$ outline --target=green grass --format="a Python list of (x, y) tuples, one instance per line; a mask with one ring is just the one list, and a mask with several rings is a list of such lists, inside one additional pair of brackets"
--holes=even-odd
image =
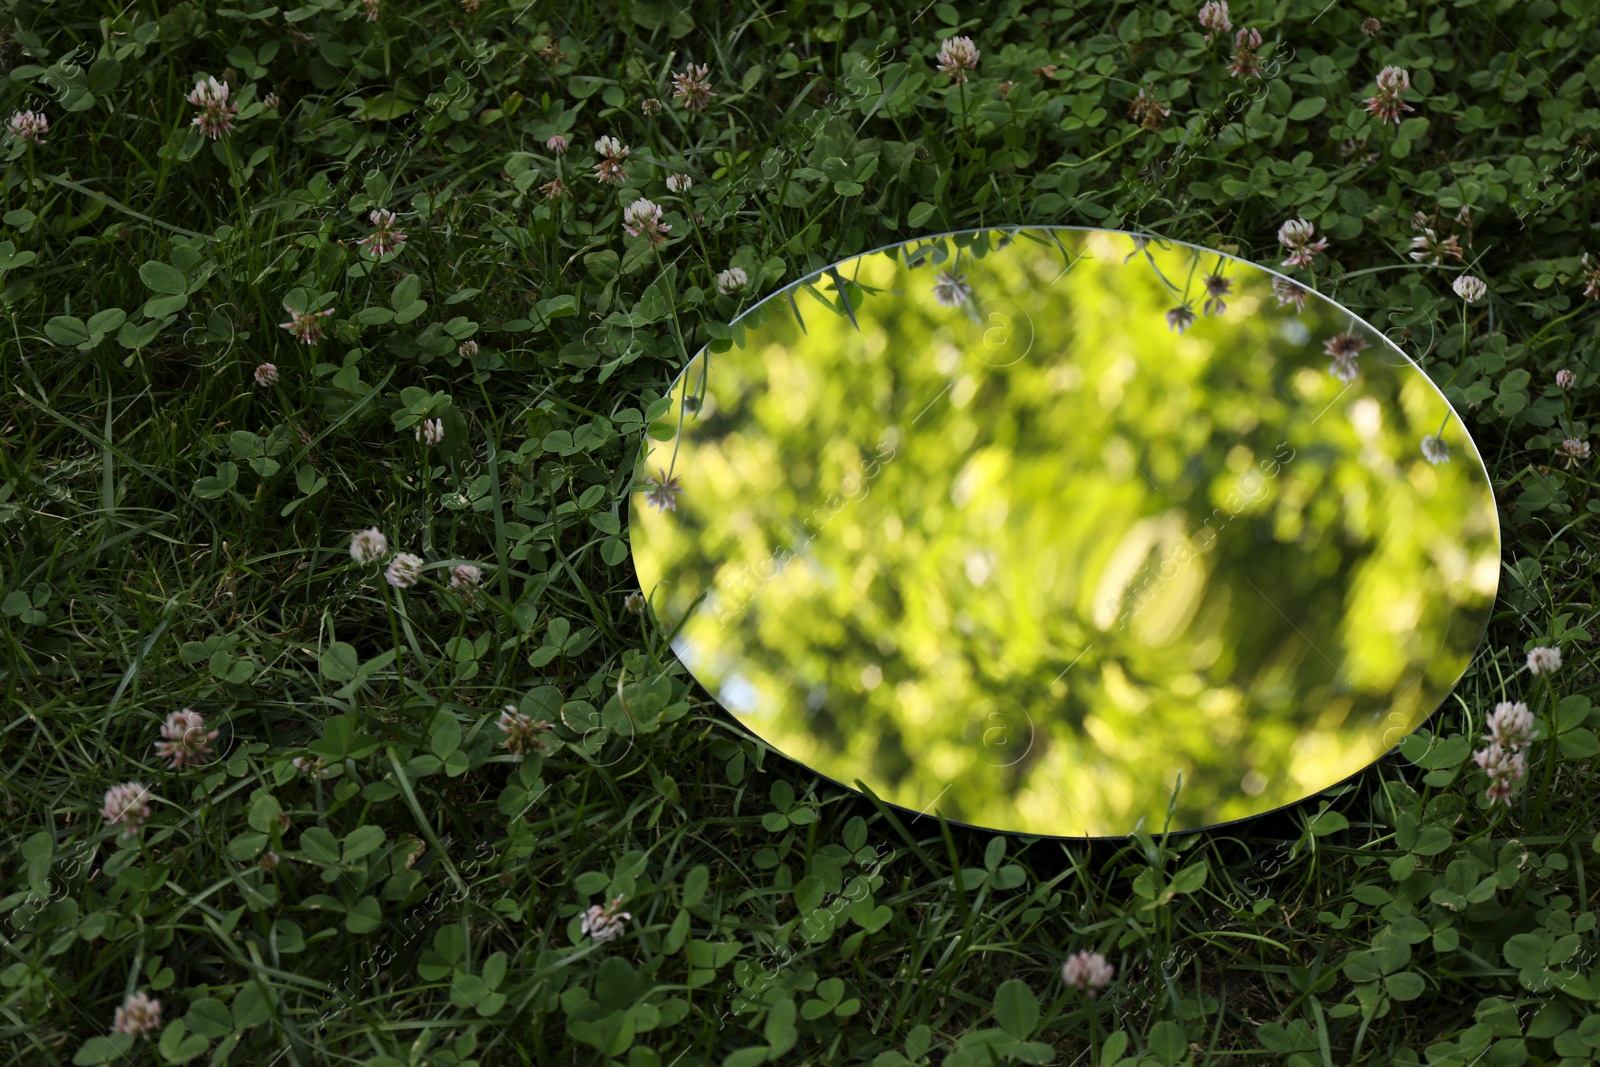
[[(351, 0), (299, 6), (6, 1), (4, 113), (41, 108), (51, 124), (43, 146), (4, 139), (0, 359), (0, 762), (0, 1059), (7, 1063), (459, 1064), (1052, 1063), (1590, 1063), (1600, 1052), (1597, 965), (1594, 597), (1596, 460), (1565, 468), (1554, 449), (1589, 432), (1600, 354), (1580, 256), (1600, 252), (1593, 201), (1600, 11), (1586, 0), (1240, 1), (1232, 19), (1265, 37), (1261, 78), (1230, 78), (1226, 42), (1203, 43), (1192, 6), (1104, 0), (988, 4), (482, 3), (385, 1), (375, 23)], [(1326, 797), (1227, 831), (1093, 844), (1005, 839), (908, 817), (818, 781), (764, 749), (695, 687), (648, 620), (627, 610), (626, 502), (639, 435), (677, 369), (749, 301), (834, 260), (916, 234), (997, 223), (1075, 223), (1153, 232), (1277, 264), (1279, 224), (1309, 218), (1330, 246), (1302, 278), (1385, 329), (1447, 389), (1488, 459), (1503, 513), (1502, 594), (1482, 653), (1423, 738)], [(1499, 700), (1528, 700), (1545, 728), (1523, 793), (1490, 809), (1470, 751)], [(348, 554), (351, 533), (371, 525), (430, 565), (422, 584), (400, 593)], [(166, 715), (187, 706), (220, 731), (211, 762), (170, 772), (153, 748)], [(201, 139), (185, 96), (204, 75), (227, 79), (240, 110), (230, 137)], [(99, 816), (106, 789), (130, 779), (149, 786), (153, 815), (128, 839)], [(505, 703), (554, 722), (547, 754), (509, 755), (496, 720)], [(1362, 105), (1386, 64), (1410, 70), (1405, 120), (1376, 127)], [(622, 233), (620, 207), (641, 193), (666, 206), (671, 242), (656, 250)], [(1093, 1001), (1063, 986), (1060, 964), (1083, 948), (1104, 953), (1116, 977)], [(110, 1039), (113, 1011), (135, 990), (161, 999), (161, 1030)], [(377, 265), (357, 247), (375, 207), (396, 211), (409, 241)], [(1415, 211), (1460, 240), (1466, 262), (1409, 259)], [(954, 85), (934, 68), (940, 38), (970, 35), (983, 54), (972, 80)], [(332, 309), (326, 341), (307, 347), (279, 328), (285, 303)], [(671, 99), (671, 75), (707, 62), (716, 96), (701, 114)], [(617, 941), (582, 937), (580, 913), (617, 895), (631, 916)], [(590, 177), (602, 133), (632, 146), (620, 189)], [(475, 606), (441, 592), (451, 564), (484, 568)], [(1567, 665), (1535, 682), (1523, 659), (1534, 645), (1560, 644)], [(1140, 85), (1172, 109), (1159, 129), (1127, 119)], [(1490, 296), (1465, 310), (1449, 284), (1463, 267), (1486, 279)], [(752, 279), (742, 304), (713, 286), (730, 264)], [(413, 427), (439, 417), (446, 439), (424, 450)], [(327, 777), (301, 775), (295, 757), (326, 758)], [(551, 201), (539, 190), (560, 172), (572, 195)], [(544, 142), (561, 131), (573, 146), (559, 163)], [(680, 198), (663, 181), (679, 170), (695, 180)]]

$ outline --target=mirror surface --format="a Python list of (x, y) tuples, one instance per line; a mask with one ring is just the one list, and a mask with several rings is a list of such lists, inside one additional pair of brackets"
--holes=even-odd
[(945, 234), (865, 254), (787, 287), (753, 307), (687, 366), (646, 438), (635, 474), (629, 535), (641, 587), (675, 652), (719, 703), (771, 747), (826, 777), (908, 810), (994, 830), (1078, 838), (1196, 829), (1264, 813), (1336, 785), (1386, 753), (1438, 708), (1476, 653), (1496, 594), (1501, 542), (1490, 482), (1475, 446), (1433, 382), (1380, 333), (1336, 304), (1268, 270), (1210, 250), (1111, 231), (1047, 227)]

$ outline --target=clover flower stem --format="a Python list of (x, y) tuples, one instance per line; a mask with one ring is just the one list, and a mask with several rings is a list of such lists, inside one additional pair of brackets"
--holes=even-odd
[(228, 137), (223, 139), (224, 150), (228, 161), (230, 180), (239, 212), (239, 220), (241, 228), (249, 224), (250, 214), (243, 197), (242, 180), (240, 173), (240, 166), (232, 138)]
[[(508, 540), (505, 529), (505, 514), (500, 486), (499, 455), (496, 438), (492, 430), (499, 415), (481, 379), (478, 383), (487, 414), (487, 425), (491, 428), (486, 437), (485, 461), (490, 479), (490, 493), (494, 511), (494, 544), (497, 564), (496, 571), (503, 605), (501, 609), (503, 614), (508, 614), (513, 603), (510, 581), (510, 560), (507, 546)], [(504, 666), (506, 654), (505, 650), (497, 650), (496, 657), (497, 676)]]
[(698, 213), (691, 208), (687, 213), (692, 228), (695, 234), (696, 241), (700, 248), (702, 259), (709, 269), (713, 261), (706, 242), (703, 228), (698, 218)]
[(976, 159), (975, 142), (969, 131), (968, 126), (970, 119), (968, 108), (965, 78), (957, 84), (961, 103), (962, 121), (962, 138), (971, 158)]
[[(431, 737), (435, 722), (446, 706), (444, 701), (435, 701), (433, 707), (424, 720), (420, 728), (420, 735), (426, 738)], [(454, 636), (458, 641), (463, 639), (466, 626), (466, 615), (462, 614), (458, 619)]]
[(1156, 263), (1146, 247), (1137, 249), (1135, 254), (1142, 253), (1146, 264), (1152, 269), (1162, 283), (1172, 293), (1181, 297), (1184, 295), (1179, 289), (1165, 274)]
[[(686, 403), (680, 400), (677, 421), (677, 430), (675, 434), (672, 452), (669, 459), (665, 477), (670, 479), (675, 468), (675, 464), (683, 434), (683, 425), (687, 407)], [(709, 352), (705, 358), (709, 365)], [(688, 393), (685, 393), (685, 401)]]
[(448, 877), (454, 883), (459, 899), (468, 893), (468, 889), (459, 872), (433, 829), (432, 821), (424, 812), (418, 801), (405, 770), (393, 745), (388, 745), (386, 749), (390, 764), (394, 771), (396, 784), (400, 787), (401, 793), (416, 819), (418, 831), (438, 858)]
[(425, 520), (423, 539), (423, 553), (425, 557), (434, 554), (434, 495), (432, 485), (432, 463), (427, 446), (424, 446), (422, 469), (424, 486)]
[(1535, 343), (1550, 329), (1578, 315), (1587, 308), (1581, 303), (1575, 310), (1548, 323), (1543, 327), (1526, 343), (1528, 350), (1533, 350)]
[(1542, 680), (1546, 698), (1545, 704), (1549, 710), (1549, 728), (1545, 731), (1544, 742), (1545, 771), (1541, 781), (1538, 797), (1538, 810), (1544, 810), (1553, 786), (1556, 760), (1555, 753), (1549, 749), (1556, 739), (1556, 725), (1557, 697), (1554, 688), (1553, 677), (1547, 673)]
[(401, 640), (394, 602), (392, 598), (401, 595), (384, 580), (380, 585), (380, 592), (383, 597), (390, 625), (392, 639), (396, 653), (394, 664), (397, 679), (403, 679), (404, 661), (404, 646)]
[(1091, 156), (1067, 165), (1074, 166), (1080, 166), (1094, 161), (1107, 154), (1121, 147), (1137, 137), (1144, 130), (1136, 127), (1135, 131), (1115, 143), (1106, 146)]
[[(1211, 107), (1215, 108), (1220, 100), (1221, 96), (1220, 88), (1221, 60), (1213, 54), (1211, 63), (1212, 71), (1212, 88)], [(1215, 53), (1217, 49), (1217, 42), (1223, 41), (1224, 36), (1221, 32), (1214, 35), (1214, 42), (1210, 47), (1210, 52)]]
[(434, 494), (432, 484), (432, 464), (430, 460), (424, 464), (424, 491), (427, 504), (423, 541), (423, 550), (425, 555), (433, 554), (435, 548), (434, 529)]
[(1459, 375), (1465, 363), (1465, 354), (1456, 366), (1449, 380), (1445, 382), (1441, 389), (1448, 389)]
[(1088, 1001), (1087, 1012), (1090, 1026), (1091, 1042), (1091, 1049), (1093, 1056), (1092, 1067), (1099, 1064), (1099, 1051), (1103, 1046), (1103, 1035), (1098, 1014), (1098, 1006), (1095, 1000), (1080, 992), (1079, 996)]
[(257, 489), (248, 506), (248, 514), (244, 524), (243, 538), (247, 540), (256, 534), (263, 510), (260, 506), (261, 493), (265, 485), (264, 481), (258, 483)]
[[(675, 296), (670, 286), (666, 293), (669, 305), (669, 316), (674, 336), (680, 352), (686, 361), (691, 359), (687, 351), (676, 307)], [(665, 474), (669, 479), (673, 476), (680, 442), (683, 434), (683, 420), (686, 413), (686, 405), (680, 402), (678, 417), (678, 431), (674, 438), (674, 445)], [(709, 348), (703, 356), (705, 363), (700, 377), (696, 398), (702, 402), (711, 366)]]

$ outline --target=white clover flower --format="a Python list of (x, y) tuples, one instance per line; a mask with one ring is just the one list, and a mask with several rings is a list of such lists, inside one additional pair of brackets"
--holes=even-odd
[(461, 564), (452, 569), (449, 588), (458, 592), (469, 591), (478, 587), (481, 583), (482, 573), (480, 568), (471, 564)]
[(173, 769), (200, 762), (213, 752), (211, 742), (217, 738), (219, 731), (214, 728), (208, 731), (203, 715), (186, 708), (170, 713), (161, 729), (163, 740), (155, 743), (158, 754), (168, 759), (168, 768)]
[(1329, 370), (1332, 375), (1342, 381), (1348, 382), (1353, 381), (1360, 371), (1357, 358), (1368, 343), (1359, 335), (1348, 332), (1342, 332), (1329, 339), (1325, 344), (1325, 351), (1333, 360)]
[(975, 70), (980, 58), (980, 52), (971, 39), (964, 36), (955, 36), (947, 39), (942, 43), (938, 53), (937, 64), (939, 71), (957, 82), (964, 82), (968, 80), (968, 71)]
[(7, 128), (11, 135), (16, 139), (41, 145), (45, 143), (44, 135), (48, 133), (49, 125), (48, 120), (43, 113), (29, 110), (15, 112), (8, 121)]
[(202, 109), (201, 113), (193, 120), (192, 125), (199, 128), (202, 134), (215, 140), (232, 130), (232, 119), (236, 113), (236, 107), (228, 103), (230, 90), (227, 82), (219, 82), (212, 76), (198, 82), (187, 98), (188, 102)]
[(694, 181), (688, 174), (672, 174), (666, 180), (668, 190), (676, 194), (682, 194), (692, 187)]
[(711, 98), (718, 95), (710, 89), (709, 66), (705, 64), (697, 66), (691, 62), (683, 73), (674, 74), (673, 81), (674, 85), (673, 98), (682, 101), (685, 108), (692, 111), (705, 111)]
[(637, 237), (640, 230), (654, 222), (658, 222), (662, 216), (662, 209), (652, 201), (642, 198), (628, 205), (623, 212), (624, 223), (630, 227), (629, 233)]
[(1313, 224), (1303, 219), (1292, 219), (1284, 222), (1280, 227), (1278, 233), (1278, 240), (1286, 247), (1292, 247), (1309, 239), (1314, 233), (1315, 228)]
[(936, 274), (933, 289), (936, 301), (940, 306), (949, 308), (960, 306), (970, 299), (972, 290), (966, 279), (966, 275), (942, 270)]
[(1589, 253), (1585, 252), (1581, 258), (1581, 263), (1585, 285), (1583, 295), (1585, 299), (1600, 299), (1600, 264), (1590, 264), (1589, 259)]
[(1465, 256), (1456, 235), (1450, 234), (1441, 239), (1435, 229), (1428, 225), (1428, 218), (1419, 210), (1413, 216), (1411, 221), (1414, 228), (1421, 232), (1411, 239), (1411, 247), (1410, 258), (1418, 262), (1427, 262), (1433, 265), (1439, 265), (1448, 257), (1460, 262)]
[(1410, 88), (1409, 74), (1405, 69), (1394, 66), (1385, 66), (1376, 78), (1380, 93), (1365, 101), (1367, 111), (1383, 121), (1391, 121), (1398, 125), (1401, 120), (1401, 114), (1415, 110), (1402, 101), (1400, 94)]
[(1527, 654), (1527, 666), (1529, 671), (1535, 675), (1549, 674), (1554, 672), (1562, 666), (1562, 657), (1558, 647), (1540, 646), (1533, 649)]
[(228, 82), (220, 82), (212, 76), (198, 81), (195, 87), (187, 97), (188, 102), (196, 106), (205, 107), (217, 107), (226, 103), (230, 92)]
[(134, 836), (151, 813), (148, 790), (139, 781), (130, 781), (111, 787), (105, 794), (101, 814), (107, 825), (120, 825), (124, 827), (123, 836)]
[(136, 991), (126, 997), (122, 1005), (115, 1010), (112, 1031), (133, 1036), (160, 1029), (162, 1006), (160, 1001), (150, 997), (142, 991)]
[(387, 538), (380, 530), (374, 527), (362, 531), (354, 535), (351, 542), (350, 553), (354, 561), (361, 564), (375, 562), (382, 558), (389, 550)]
[(413, 587), (420, 579), (424, 562), (422, 558), (412, 553), (401, 552), (391, 562), (385, 573), (386, 579), (391, 586), (403, 589)]
[(1555, 377), (1555, 383), (1559, 389), (1565, 391), (1569, 390), (1576, 384), (1577, 378), (1575, 372), (1570, 369), (1563, 368), (1557, 371)]
[(1486, 724), (1489, 732), (1484, 739), (1498, 745), (1503, 749), (1510, 750), (1525, 748), (1534, 740), (1535, 719), (1529, 707), (1524, 702), (1499, 702)]
[(407, 235), (396, 226), (396, 214), (386, 209), (375, 209), (369, 213), (369, 219), (376, 229), (373, 233), (356, 243), (364, 248), (375, 258), (380, 258), (401, 248), (407, 239)]
[(646, 479), (644, 496), (648, 504), (657, 510), (666, 511), (675, 511), (678, 497), (682, 491), (680, 480), (675, 476), (669, 476), (666, 471), (658, 468), (657, 475)]
[(661, 221), (663, 216), (662, 208), (650, 200), (642, 198), (628, 205), (623, 211), (623, 228), (628, 235), (636, 237), (645, 236), (653, 247), (667, 240), (666, 233), (672, 228)]
[(582, 933), (593, 938), (597, 942), (605, 942), (614, 940), (624, 932), (624, 920), (631, 919), (631, 913), (619, 910), (623, 898), (619, 896), (614, 898), (606, 906), (594, 905), (588, 910), (582, 922)]
[(436, 446), (444, 439), (444, 430), (442, 419), (430, 419), (426, 419), (418, 423), (414, 432), (417, 440), (427, 446)]
[(1487, 291), (1486, 283), (1482, 279), (1470, 274), (1461, 274), (1453, 281), (1452, 287), (1456, 294), (1470, 304), (1475, 302), (1483, 297)]
[(1567, 438), (1557, 449), (1557, 453), (1564, 458), (1564, 467), (1571, 470), (1583, 461), (1588, 459), (1591, 453), (1591, 445), (1587, 440), (1576, 438)]
[(1429, 435), (1423, 438), (1421, 444), (1421, 450), (1425, 458), (1432, 464), (1439, 464), (1448, 462), (1450, 458), (1448, 448), (1442, 437)]
[(1171, 114), (1171, 108), (1159, 99), (1151, 86), (1141, 86), (1134, 97), (1129, 101), (1128, 112), (1130, 119), (1147, 129), (1160, 129)]
[(1272, 291), (1278, 302), (1279, 308), (1293, 305), (1297, 312), (1303, 312), (1308, 290), (1289, 279), (1275, 277), (1272, 283)]
[(1410, 88), (1410, 81), (1408, 72), (1404, 69), (1396, 66), (1386, 66), (1380, 72), (1376, 79), (1379, 88), (1385, 91), (1395, 93), (1406, 91)]
[(546, 148), (553, 154), (559, 157), (565, 154), (568, 149), (570, 143), (568, 138), (560, 134), (556, 134), (549, 137), (545, 143)]
[(1259, 31), (1253, 28), (1239, 29), (1235, 37), (1235, 53), (1229, 65), (1230, 77), (1249, 77), (1258, 76), (1262, 70), (1258, 55), (1263, 39)]
[(1518, 789), (1520, 782), (1527, 776), (1527, 758), (1523, 749), (1509, 749), (1497, 743), (1491, 743), (1488, 747), (1473, 754), (1475, 762), (1489, 775), (1489, 782), (1485, 792), (1491, 804), (1498, 802), (1507, 805)]
[(260, 364), (255, 370), (254, 377), (257, 384), (264, 387), (274, 384), (279, 380), (279, 371), (275, 364), (269, 362)]
[(595, 143), (595, 151), (603, 157), (595, 166), (595, 176), (598, 181), (614, 184), (620, 184), (626, 179), (623, 164), (630, 151), (629, 147), (623, 144), (616, 137), (607, 135), (599, 138)]
[(1316, 253), (1323, 251), (1328, 247), (1326, 238), (1319, 239), (1313, 243), (1311, 239), (1315, 232), (1315, 226), (1309, 221), (1297, 218), (1285, 222), (1279, 227), (1278, 238), (1281, 245), (1290, 251), (1290, 255), (1280, 265), (1287, 267), (1309, 266), (1313, 261)]
[(1226, 304), (1222, 298), (1231, 294), (1232, 280), (1224, 277), (1219, 274), (1210, 274), (1203, 280), (1208, 296), (1203, 306), (1204, 316), (1219, 315), (1225, 312)]
[(1107, 986), (1114, 977), (1114, 969), (1100, 953), (1089, 951), (1081, 951), (1070, 956), (1063, 965), (1061, 972), (1064, 984), (1093, 996), (1095, 992)]
[(294, 758), (291, 762), (293, 766), (299, 773), (313, 777), (326, 777), (327, 759), (320, 756), (303, 756)]
[(1358, 334), (1347, 332), (1342, 332), (1325, 341), (1325, 352), (1333, 357), (1358, 355), (1367, 345), (1366, 340)]
[(290, 316), (290, 321), (279, 325), (290, 332), (304, 344), (315, 344), (326, 337), (319, 319), (333, 315), (333, 309), (311, 312), (296, 311), (285, 302), (284, 307)]
[(458, 346), (458, 354), (462, 357), (469, 360), (475, 358), (479, 351), (479, 344), (474, 340), (469, 339)]
[(507, 704), (503, 708), (498, 724), (505, 737), (502, 745), (510, 752), (520, 757), (530, 752), (549, 752), (550, 746), (540, 735), (553, 728), (553, 723), (543, 720), (535, 720), (521, 713), (515, 705)]
[(1474, 760), (1487, 773), (1489, 780), (1485, 794), (1491, 805), (1497, 802), (1508, 804), (1528, 772), (1526, 750), (1535, 738), (1535, 720), (1528, 706), (1521, 702), (1500, 702), (1486, 724), (1489, 732), (1484, 738), (1490, 745), (1474, 754)]
[(1232, 27), (1227, 0), (1211, 0), (1201, 7), (1198, 17), (1199, 24), (1209, 32), (1204, 37), (1208, 42), (1213, 34), (1227, 34)]
[(748, 275), (743, 269), (735, 266), (727, 269), (719, 273), (716, 278), (716, 288), (720, 294), (730, 296), (742, 291), (748, 286)]

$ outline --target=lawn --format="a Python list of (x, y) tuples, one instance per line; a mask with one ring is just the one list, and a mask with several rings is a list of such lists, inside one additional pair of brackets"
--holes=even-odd
[[(0, 234), (0, 695), (0, 1062), (20, 1064), (718, 1064), (1585, 1064), (1600, 1058), (1600, 840), (1594, 580), (1600, 504), (1589, 440), (1600, 368), (1600, 247), (1594, 192), (1600, 125), (1600, 6), (1589, 0), (1241, 0), (1233, 6), (1096, 0), (972, 3), (362, 0), (6, 3)], [(639, 594), (626, 538), (636, 455), (677, 371), (754, 301), (832, 262), (921, 234), (1016, 223), (1101, 226), (1191, 242), (1284, 270), (1383, 329), (1444, 388), (1486, 457), (1501, 512), (1500, 598), (1479, 656), (1431, 723), (1354, 780), (1282, 812), (1220, 830), (1087, 842), (997, 836), (914, 816), (824, 782), (764, 747), (687, 675)], [(1521, 702), (1536, 723), (1525, 761), (1493, 784), (1475, 758), (1497, 705)]]

